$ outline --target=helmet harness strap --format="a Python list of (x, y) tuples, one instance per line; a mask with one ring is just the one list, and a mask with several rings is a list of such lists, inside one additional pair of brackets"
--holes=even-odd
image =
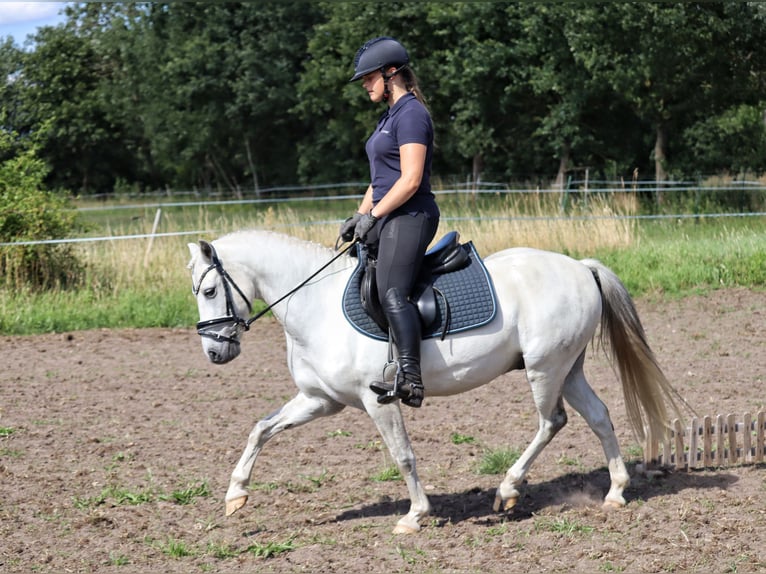
[(384, 91), (382, 97), (383, 101), (387, 101), (390, 96), (390, 91), (388, 83), (388, 80), (392, 78), (405, 68), (407, 64), (405, 64), (396, 69), (390, 75), (386, 73), (386, 68), (381, 66), (380, 70), (384, 83)]

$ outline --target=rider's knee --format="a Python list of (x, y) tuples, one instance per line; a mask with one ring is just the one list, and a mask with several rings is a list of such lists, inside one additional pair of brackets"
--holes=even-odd
[(397, 287), (391, 287), (385, 293), (382, 300), (382, 304), (385, 309), (394, 311), (405, 307), (409, 303), (407, 294), (401, 289)]

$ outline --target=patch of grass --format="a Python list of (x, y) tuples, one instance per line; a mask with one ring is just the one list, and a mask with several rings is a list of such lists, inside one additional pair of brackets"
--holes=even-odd
[(0, 456), (4, 457), (13, 458), (19, 458), (23, 456), (23, 452), (16, 449), (4, 448), (0, 450)]
[(98, 506), (104, 503), (106, 499), (106, 494), (102, 492), (101, 494), (96, 496), (90, 497), (73, 497), (73, 505), (76, 509), (81, 510), (86, 510), (90, 508)]
[(562, 455), (557, 461), (558, 465), (574, 467), (578, 469), (583, 469), (584, 465), (580, 459), (576, 457), (575, 458)]
[(159, 496), (160, 500), (171, 501), (181, 505), (186, 505), (191, 503), (196, 497), (206, 497), (210, 496), (210, 490), (206, 481), (203, 482), (197, 485), (190, 485), (185, 489), (175, 491), (169, 495), (165, 495)]
[[(765, 218), (638, 221), (622, 217), (639, 213), (639, 207), (629, 194), (613, 194), (608, 200), (595, 197), (570, 212), (571, 218), (560, 218), (561, 196), (545, 193), (522, 197), (518, 194), (468, 200), (463, 196), (441, 195), (442, 222), (437, 237), (455, 227), (455, 217), (462, 236), (471, 237), (480, 253), (487, 254), (512, 246), (525, 245), (569, 254), (575, 257), (598, 257), (618, 274), (634, 296), (659, 292), (679, 294), (696, 290), (735, 286), (761, 288), (766, 282), (766, 237), (762, 223)], [(84, 286), (78, 289), (38, 291), (0, 289), (0, 334), (28, 334), (96, 328), (189, 327), (199, 319), (189, 289), (186, 237), (165, 237), (157, 241), (148, 258), (144, 241), (110, 241), (79, 244), (72, 249), (85, 266)], [(339, 223), (354, 203), (351, 199), (347, 207), (337, 201), (328, 206), (300, 201), (254, 211), (244, 218), (238, 206), (224, 207), (207, 205), (196, 208), (164, 208), (174, 215), (164, 222), (163, 232), (214, 229), (224, 232), (249, 228), (272, 229), (329, 246), (334, 244)], [(145, 218), (151, 216), (151, 210), (138, 219), (129, 209), (117, 212), (94, 212), (88, 216), (93, 235), (127, 235), (145, 232)], [(257, 302), (254, 312), (264, 308)]]
[(327, 437), (330, 438), (345, 437), (349, 437), (353, 435), (350, 431), (346, 431), (339, 429), (336, 430), (331, 432), (327, 432)]
[(365, 444), (360, 443), (354, 444), (354, 448), (358, 449), (367, 450), (383, 450), (383, 443), (379, 440), (371, 440)]
[(391, 465), (382, 470), (382, 471), (371, 477), (371, 481), (380, 482), (393, 481), (402, 480), (402, 476), (397, 466)]
[(535, 520), (534, 527), (536, 531), (545, 531), (559, 533), (568, 536), (572, 536), (576, 534), (589, 534), (593, 532), (594, 528), (571, 520), (565, 517), (559, 518), (541, 517)]
[(268, 558), (287, 552), (294, 550), (296, 547), (291, 537), (287, 542), (270, 542), (263, 544), (259, 543), (255, 543), (249, 546), (245, 551), (257, 557)]
[(228, 543), (222, 542), (211, 542), (208, 543), (206, 550), (206, 554), (213, 557), (221, 560), (238, 556), (241, 553), (237, 550), (232, 548)]
[(249, 490), (258, 491), (264, 491), (268, 492), (273, 491), (279, 488), (279, 484), (276, 482), (263, 482), (253, 481), (248, 487)]
[(15, 429), (10, 427), (0, 427), (0, 438), (8, 437), (8, 436), (12, 435), (15, 431)]
[(321, 488), (325, 483), (334, 481), (334, 475), (328, 475), (326, 469), (323, 469), (320, 475), (316, 476), (300, 475), (305, 479), (312, 483), (315, 489)]
[(171, 537), (168, 537), (165, 542), (156, 543), (155, 547), (164, 554), (173, 558), (179, 558), (196, 555), (194, 549), (188, 546), (184, 541), (175, 539)]
[(505, 448), (494, 450), (487, 450), (483, 455), (478, 467), (478, 474), (504, 474), (516, 461), (520, 456), (522, 451), (517, 448)]
[(450, 437), (451, 442), (456, 445), (463, 444), (472, 444), (476, 442), (474, 437), (467, 435), (463, 435), (459, 433), (452, 433)]
[(124, 566), (130, 564), (129, 559), (125, 556), (120, 554), (116, 554), (110, 551), (109, 558), (109, 564), (113, 566)]
[(488, 527), (486, 533), (490, 536), (501, 536), (508, 533), (508, 528), (507, 524), (503, 522), (503, 523), (494, 526)]
[(118, 452), (112, 456), (112, 461), (115, 462), (123, 462), (131, 460), (132, 456), (132, 455), (124, 453), (125, 452)]
[(134, 492), (127, 489), (112, 486), (105, 489), (102, 493), (103, 499), (111, 498), (119, 505), (138, 505), (151, 502), (155, 499), (153, 492), (145, 491)]
[(639, 444), (634, 443), (625, 448), (625, 454), (628, 459), (638, 459), (642, 460), (644, 455), (643, 454), (643, 449)]
[(403, 561), (409, 565), (414, 565), (426, 557), (426, 553), (422, 550), (418, 549), (406, 549), (400, 545), (396, 545), (396, 550), (397, 554), (403, 559)]
[(287, 481), (284, 486), (288, 492), (293, 493), (306, 493), (315, 492), (315, 489), (311, 485), (299, 482)]

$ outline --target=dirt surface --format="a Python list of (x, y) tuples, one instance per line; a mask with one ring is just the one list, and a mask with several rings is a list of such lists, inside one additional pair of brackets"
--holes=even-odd
[[(242, 356), (224, 367), (208, 364), (194, 330), (107, 330), (0, 339), (4, 364), (0, 377), (0, 572), (122, 572), (139, 573), (248, 572), (632, 572), (753, 572), (766, 570), (766, 467), (754, 464), (675, 473), (652, 479), (634, 472), (641, 453), (628, 428), (619, 385), (601, 353), (590, 352), (585, 369), (594, 388), (609, 407), (633, 479), (624, 509), (607, 513), (600, 508), (609, 480), (599, 443), (582, 419), (569, 410), (570, 421), (534, 464), (520, 504), (510, 514), (495, 514), (491, 507), (501, 475), (478, 474), (477, 467), (486, 449), (524, 448), (537, 429), (529, 390), (521, 373), (509, 374), (478, 390), (452, 398), (429, 398), (421, 410), (405, 409), (408, 427), (434, 511), (416, 536), (393, 536), (390, 531), (409, 505), (402, 480), (375, 481), (391, 463), (369, 418), (353, 409), (280, 434), (267, 445), (256, 464), (249, 504), (232, 517), (224, 518), (223, 500), (229, 477), (254, 423), (293, 396), (294, 388), (286, 368), (282, 330), (272, 319), (261, 319), (245, 337)], [(650, 342), (671, 382), (700, 415), (758, 412), (766, 397), (766, 292), (728, 289), (678, 301), (637, 301)]]

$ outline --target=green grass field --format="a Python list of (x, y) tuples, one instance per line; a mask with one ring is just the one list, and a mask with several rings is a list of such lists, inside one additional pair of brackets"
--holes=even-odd
[[(150, 233), (160, 207), (158, 233), (199, 232), (189, 235), (87, 242), (74, 244), (74, 253), (84, 264), (86, 275), (83, 288), (42, 292), (0, 290), (0, 334), (29, 334), (98, 328), (141, 327), (192, 327), (197, 321), (196, 306), (190, 291), (187, 242), (215, 238), (227, 232), (254, 227), (271, 229), (330, 246), (334, 245), (340, 221), (353, 212), (359, 199), (351, 197), (338, 200), (312, 199), (280, 203), (220, 204), (201, 206), (174, 206), (154, 202), (133, 209), (117, 205), (109, 209), (80, 212), (87, 237), (116, 237)], [(726, 287), (766, 288), (766, 217), (628, 219), (639, 210), (630, 194), (612, 196), (605, 200), (594, 197), (585, 204), (571, 207), (566, 218), (561, 218), (561, 198), (551, 194), (499, 197), (441, 196), (442, 220), (440, 234), (456, 228), (464, 241), (472, 240), (481, 255), (516, 246), (530, 246), (566, 253), (576, 258), (595, 257), (607, 264), (622, 278), (632, 295), (674, 297)]]

